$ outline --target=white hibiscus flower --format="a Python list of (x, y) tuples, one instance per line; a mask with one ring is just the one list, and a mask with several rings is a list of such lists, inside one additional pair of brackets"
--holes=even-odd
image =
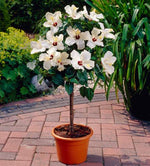
[(101, 35), (99, 37), (101, 40), (105, 38), (115, 39), (115, 35), (110, 32), (114, 32), (113, 29), (109, 28), (106, 28), (105, 30), (104, 25), (103, 23), (99, 23), (99, 24), (101, 28), (100, 33), (101, 31)]
[(100, 29), (94, 28), (93, 29), (91, 32), (91, 34), (92, 34), (90, 39), (87, 43), (87, 46), (91, 48), (92, 49), (96, 46), (104, 46), (103, 42), (102, 41), (99, 37), (100, 31)]
[(39, 61), (44, 61), (43, 66), (43, 68), (47, 70), (51, 69), (52, 66), (56, 66), (56, 62), (57, 56), (59, 56), (60, 53), (55, 50), (54, 48), (50, 48), (47, 52), (48, 53), (44, 53), (40, 54), (39, 59)]
[(89, 70), (93, 68), (94, 68), (94, 61), (91, 60), (91, 53), (85, 50), (81, 52), (81, 54), (75, 50), (74, 49), (71, 53), (71, 59), (72, 57), (71, 63), (74, 69), (78, 70), (79, 69), (80, 69), (84, 71), (84, 67), (85, 68)]
[(65, 66), (70, 64), (70, 59), (68, 59), (69, 56), (70, 55), (65, 52), (63, 52), (57, 56), (56, 59), (56, 64), (58, 67), (58, 71), (63, 71), (65, 68)]
[(91, 20), (98, 22), (100, 18), (101, 19), (104, 19), (104, 16), (102, 14), (98, 14), (95, 12), (95, 8), (94, 10), (90, 12), (90, 13), (89, 15), (86, 7), (86, 6), (83, 7), (84, 11), (83, 9), (82, 13), (89, 21), (93, 21)]
[(70, 6), (68, 4), (65, 8), (66, 13), (70, 15), (69, 16), (73, 18), (74, 19), (78, 19), (82, 17), (82, 15), (83, 17), (82, 12), (79, 12), (77, 13), (78, 8), (74, 5)]
[(40, 37), (41, 38), (37, 41), (32, 41), (31, 43), (31, 47), (32, 49), (31, 54), (38, 53), (39, 52), (43, 52), (48, 48), (50, 48), (49, 42), (48, 41), (43, 39)]
[(31, 61), (33, 62), (29, 62), (28, 61), (27, 66), (30, 70), (34, 70), (36, 66), (36, 60)]
[(67, 37), (65, 43), (70, 46), (76, 43), (77, 45), (78, 50), (81, 50), (85, 48), (85, 40), (89, 40), (90, 38), (90, 33), (88, 31), (84, 32), (82, 32), (78, 29), (73, 29), (70, 25), (67, 29), (67, 33), (69, 34), (69, 37)]
[(113, 73), (114, 72), (114, 68), (113, 64), (115, 63), (116, 59), (116, 57), (114, 57), (112, 52), (111, 51), (107, 51), (104, 56), (105, 57), (101, 58), (102, 66), (103, 64), (104, 72), (106, 73), (107, 77), (108, 75)]
[(45, 16), (47, 21), (43, 24), (43, 26), (48, 27), (49, 27), (52, 29), (50, 30), (54, 32), (52, 33), (56, 33), (58, 31), (59, 27), (63, 26), (62, 25), (62, 22), (60, 18), (62, 17), (62, 15), (60, 11), (55, 12), (54, 14), (49, 12), (47, 12)]
[(61, 34), (58, 36), (53, 36), (55, 35), (51, 32), (53, 31), (48, 31), (46, 35), (47, 38), (50, 43), (50, 45), (56, 49), (57, 50), (63, 50), (64, 48), (64, 46), (62, 42), (63, 40), (63, 34)]

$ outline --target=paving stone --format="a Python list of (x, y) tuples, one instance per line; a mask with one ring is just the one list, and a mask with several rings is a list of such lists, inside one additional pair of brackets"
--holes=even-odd
[(150, 143), (149, 142), (147, 143), (134, 143), (136, 151), (138, 156), (149, 156), (150, 152)]
[(0, 144), (4, 144), (7, 140), (8, 136), (9, 136), (10, 132), (4, 131), (0, 131)]
[(89, 144), (89, 147), (93, 147), (106, 148), (104, 147), (113, 148), (117, 148), (118, 146), (117, 142), (105, 141), (95, 141), (91, 140)]
[(0, 160), (14, 160), (16, 156), (16, 153), (12, 152), (0, 152)]
[(46, 154), (36, 153), (35, 155), (31, 166), (49, 166), (50, 158), (50, 154)]
[(9, 138), (6, 143), (2, 151), (5, 152), (18, 152), (20, 145), (22, 141), (22, 139), (10, 138)]
[(105, 141), (116, 141), (117, 139), (116, 135), (116, 131), (114, 130), (105, 129), (103, 130), (102, 131), (102, 140)]
[(23, 160), (26, 161), (24, 160), (31, 161), (35, 152), (35, 148), (37, 148), (35, 146), (21, 145), (18, 153), (16, 157), (16, 160)]
[(56, 154), (56, 147), (54, 146), (37, 146), (36, 152), (39, 153), (47, 153), (54, 154), (52, 153)]
[(59, 121), (60, 117), (60, 113), (55, 113), (47, 115), (46, 121), (52, 122), (56, 122)]
[(104, 155), (117, 155), (115, 156), (120, 155), (136, 155), (136, 153), (134, 149), (128, 148), (130, 149), (120, 148), (103, 148), (103, 151)]
[(134, 148), (133, 141), (132, 142), (132, 137), (128, 136), (118, 136), (118, 142), (119, 148)]
[(0, 160), (0, 165), (3, 166), (30, 166), (31, 162), (29, 161), (23, 161), (9, 160)]
[(107, 166), (121, 166), (121, 162), (119, 156), (104, 156), (104, 165)]
[(27, 132), (41, 132), (43, 127), (43, 123), (45, 122), (37, 121), (39, 122), (35, 121), (32, 121), (30, 124), (29, 128), (28, 128)]
[(50, 162), (50, 166), (65, 166), (67, 165), (59, 162)]
[(22, 143), (24, 145), (37, 146), (49, 146), (54, 145), (54, 140), (52, 139), (24, 139)]

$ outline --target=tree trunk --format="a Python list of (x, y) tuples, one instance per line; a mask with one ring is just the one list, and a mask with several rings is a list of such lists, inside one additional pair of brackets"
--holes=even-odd
[(74, 95), (74, 91), (71, 95), (70, 93), (70, 133), (73, 133), (74, 131), (74, 127), (73, 129), (74, 121), (73, 123), (74, 119), (74, 111), (73, 107)]

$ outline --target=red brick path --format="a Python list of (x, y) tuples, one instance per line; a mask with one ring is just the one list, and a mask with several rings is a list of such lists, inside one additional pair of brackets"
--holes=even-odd
[[(133, 119), (129, 116), (125, 110), (123, 103), (119, 104), (114, 100), (109, 101), (105, 101), (95, 102), (83, 104), (79, 104), (74, 106), (75, 110), (75, 123), (80, 123), (91, 126), (94, 130), (94, 134), (91, 139), (89, 144), (89, 148), (87, 160), (85, 163), (80, 164), (80, 166), (150, 166), (150, 122), (143, 122)], [(57, 158), (54, 139), (51, 135), (51, 129), (55, 126), (64, 123), (68, 123), (69, 119), (69, 115), (68, 106), (48, 109), (48, 108), (39, 111), (16, 115), (0, 119), (0, 166), (65, 166), (65, 164), (60, 163)], [(30, 100), (34, 103), (34, 99)]]

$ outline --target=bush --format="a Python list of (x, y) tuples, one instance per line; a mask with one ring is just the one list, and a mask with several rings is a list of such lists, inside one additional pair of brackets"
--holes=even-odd
[(6, 30), (10, 25), (10, 18), (8, 12), (7, 6), (6, 5), (5, 0), (0, 0), (0, 31), (6, 31)]
[(86, 4), (85, 3), (84, 0), (75, 1), (75, 0), (53, 0), (21, 0), (7, 0), (8, 5), (10, 14), (11, 14), (11, 25), (16, 28), (22, 29), (27, 32), (30, 33), (38, 33), (38, 28), (36, 28), (36, 27), (42, 18), (45, 14), (47, 11), (53, 12), (57, 10), (63, 11), (64, 6), (65, 6), (68, 4), (74, 4), (81, 7)]
[(26, 37), (24, 32), (11, 27), (7, 30), (6, 34), (5, 32), (0, 32), (0, 103), (6, 103), (11, 101), (29, 97), (34, 96), (36, 93), (34, 86), (30, 83), (32, 76), (36, 74), (32, 72), (27, 68), (26, 63), (30, 60), (32, 60), (36, 57), (31, 56), (30, 53), (30, 40)]

